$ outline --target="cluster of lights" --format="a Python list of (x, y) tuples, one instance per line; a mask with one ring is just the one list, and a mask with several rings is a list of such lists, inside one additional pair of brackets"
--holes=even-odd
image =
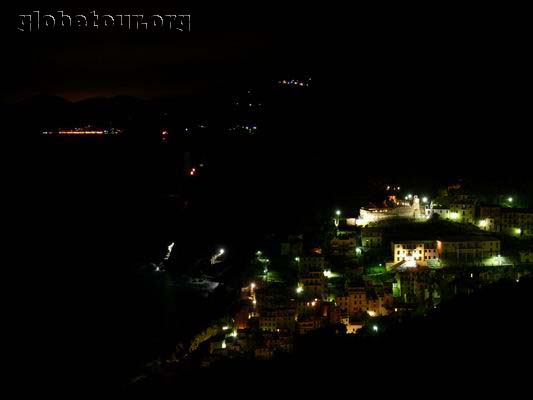
[(84, 128), (62, 129), (55, 131), (50, 131), (46, 130), (41, 132), (42, 135), (56, 135), (54, 134), (66, 136), (77, 135), (97, 136), (106, 135), (117, 135), (123, 132), (123, 130), (115, 128), (103, 129), (93, 129), (89, 127)]
[[(304, 81), (291, 79), (292, 80), (282, 80), (278, 81), (279, 85), (298, 87), (309, 87), (309, 83)], [(311, 80), (310, 78), (309, 81)]]
[(230, 130), (228, 131), (233, 132), (253, 134), (257, 131), (257, 126), (255, 125), (237, 125), (228, 129)]
[(396, 186), (393, 186), (387, 185), (386, 190), (393, 190), (400, 191), (400, 186), (394, 187)]

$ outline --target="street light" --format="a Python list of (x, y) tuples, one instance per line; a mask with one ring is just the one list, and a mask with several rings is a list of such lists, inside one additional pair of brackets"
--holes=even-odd
[(374, 332), (377, 332), (379, 329), (377, 325), (373, 325), (372, 329), (373, 329)]
[(513, 197), (509, 197), (508, 200), (508, 202), (512, 203), (513, 201)]
[(428, 197), (423, 196), (425, 197), (422, 198), (422, 202), (425, 203), (429, 202), (428, 201)]

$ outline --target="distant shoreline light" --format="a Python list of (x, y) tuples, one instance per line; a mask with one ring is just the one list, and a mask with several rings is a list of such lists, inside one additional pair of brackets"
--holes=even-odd
[(117, 135), (122, 133), (122, 129), (111, 128), (109, 129), (102, 129), (80, 128), (75, 128), (73, 129), (60, 129), (56, 131), (41, 131), (42, 135), (57, 135), (64, 136), (79, 135), (77, 136), (84, 135), (90, 136), (113, 135)]

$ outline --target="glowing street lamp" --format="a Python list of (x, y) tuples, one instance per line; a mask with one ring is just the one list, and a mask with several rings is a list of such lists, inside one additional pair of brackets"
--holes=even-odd
[(336, 217), (334, 219), (334, 223), (337, 228), (339, 225), (339, 220), (341, 213), (341, 211), (340, 210), (336, 210), (335, 213)]
[(222, 247), (221, 249), (219, 249), (218, 253), (212, 256), (211, 259), (211, 264), (213, 265), (219, 263), (220, 263), (219, 257), (221, 257), (224, 253), (225, 255), (225, 251)]
[(428, 201), (428, 197), (424, 196), (422, 199), (423, 204), (424, 203), (427, 203)]
[(508, 197), (507, 201), (508, 199), (508, 202), (512, 203), (513, 201), (513, 197)]
[(299, 294), (303, 293), (304, 290), (302, 286), (300, 285), (298, 285), (296, 289), (296, 293)]
[(378, 332), (379, 329), (377, 325), (373, 325), (373, 327), (372, 328), (374, 332)]

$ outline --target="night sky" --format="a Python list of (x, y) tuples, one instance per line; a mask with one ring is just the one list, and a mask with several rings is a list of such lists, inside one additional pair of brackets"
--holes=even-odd
[[(73, 100), (96, 96), (126, 94), (147, 97), (205, 91), (234, 81), (282, 72), (312, 72), (316, 79), (337, 93), (348, 92), (351, 98), (362, 99), (369, 96), (387, 107), (389, 102), (403, 103), (402, 98), (422, 104), (429, 100), (441, 104), (446, 100), (462, 103), (465, 107), (477, 108), (480, 102), (491, 107), (496, 103), (506, 107), (523, 91), (515, 86), (531, 85), (525, 77), (527, 54), (519, 20), (516, 24), (502, 14), (498, 20), (491, 10), (468, 9), (456, 10), (437, 7), (425, 10), (414, 7), (357, 7), (350, 9), (286, 6), (280, 8), (190, 7), (181, 2), (141, 2), (129, 1), (122, 5), (91, 2), (86, 5), (19, 5), (17, 9), (2, 13), (3, 25), (8, 39), (3, 42), (7, 70), (2, 76), (2, 99), (16, 100), (39, 93), (61, 95)], [(95, 10), (98, 14), (135, 13), (154, 14), (191, 13), (191, 33), (115, 32), (56, 32), (22, 34), (16, 31), (16, 14), (38, 9), (44, 13), (61, 9), (70, 14)]]

